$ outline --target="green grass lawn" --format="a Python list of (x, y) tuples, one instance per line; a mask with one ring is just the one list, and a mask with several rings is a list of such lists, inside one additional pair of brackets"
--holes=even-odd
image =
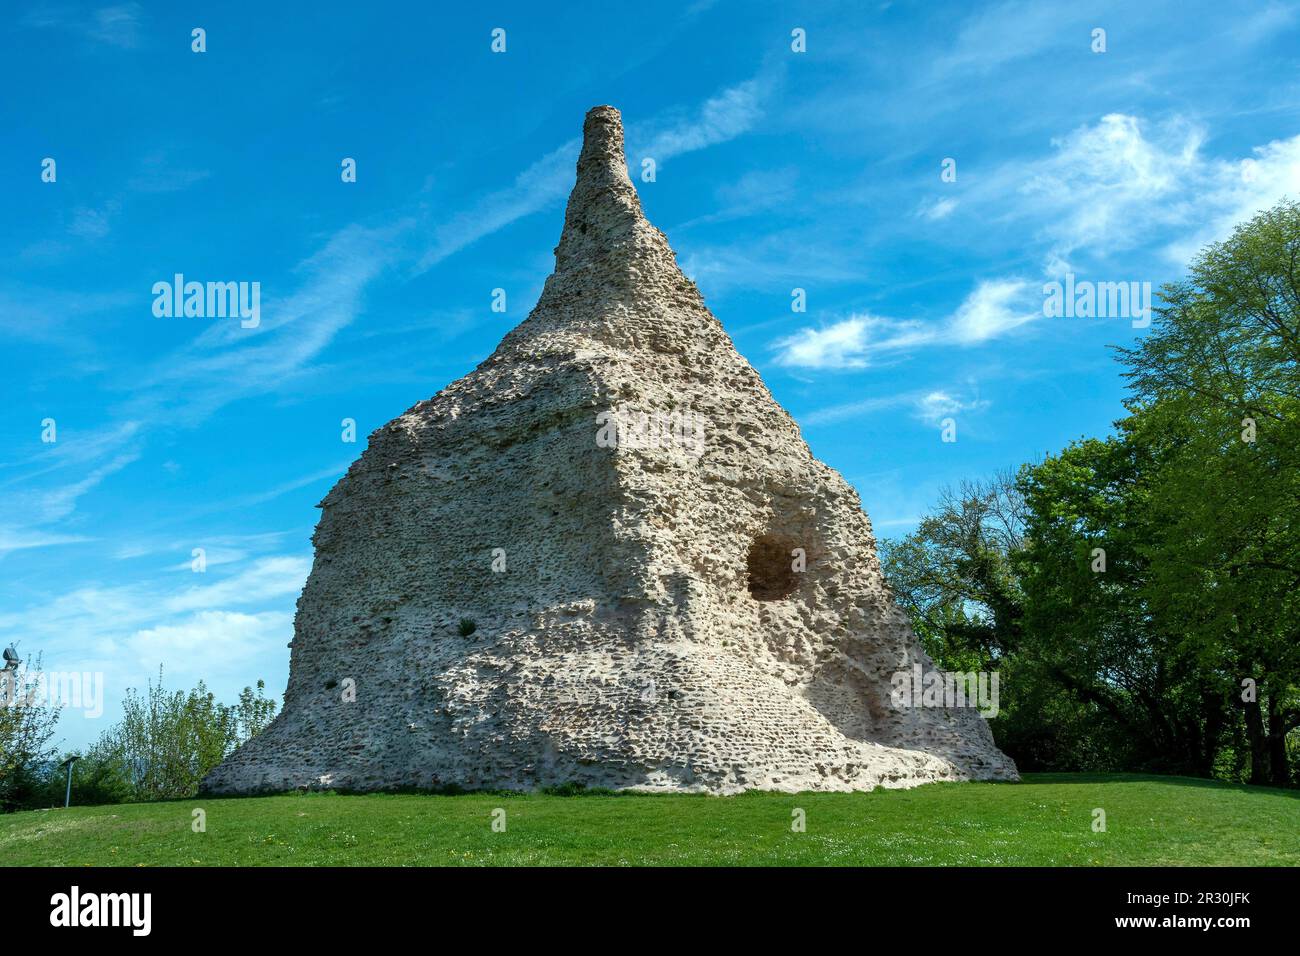
[[(548, 864), (661, 865), (1300, 865), (1300, 793), (1172, 777), (1029, 774), (1021, 784), (933, 784), (910, 790), (844, 794), (746, 794), (739, 797), (606, 795), (528, 795), (314, 794), (235, 799), (201, 798), (183, 801), (23, 812), (0, 817), (0, 865), (544, 865)], [(1093, 808), (1105, 809), (1107, 832), (1093, 832)], [(806, 813), (806, 832), (791, 832), (796, 807)], [(206, 833), (192, 831), (193, 810), (206, 814)], [(492, 831), (495, 809), (505, 810), (505, 832)]]

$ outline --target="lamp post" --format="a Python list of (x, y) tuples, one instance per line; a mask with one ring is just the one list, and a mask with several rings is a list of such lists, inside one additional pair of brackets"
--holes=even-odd
[(3, 668), (0, 672), (0, 704), (7, 705), (16, 705), (18, 701), (17, 686), (17, 671), (22, 662), (18, 655), (15, 644), (11, 644), (2, 651), (3, 661)]
[(67, 770), (67, 780), (65, 796), (65, 808), (68, 808), (70, 804), (70, 798), (73, 763), (79, 758), (77, 754), (66, 759), (63, 765)]

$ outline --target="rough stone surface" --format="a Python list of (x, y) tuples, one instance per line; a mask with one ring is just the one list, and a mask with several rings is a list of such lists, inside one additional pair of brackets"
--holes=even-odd
[[(897, 708), (891, 703), (891, 676), (930, 663), (883, 583), (869, 521), (853, 488), (818, 460), (680, 269), (665, 237), (644, 218), (625, 164), (620, 116), (612, 107), (596, 107), (586, 117), (584, 143), (552, 274), (534, 310), (477, 369), (370, 435), (369, 447), (322, 501), (314, 566), (298, 604), (285, 708), (273, 723), (209, 775), (204, 788), (216, 793), (331, 787), (365, 790), (398, 787), (532, 788), (576, 782), (590, 786), (726, 793), (752, 788), (794, 791), (904, 787), (935, 780), (1016, 779), (1015, 765), (995, 747), (986, 722), (971, 708)], [(602, 448), (598, 415), (616, 408), (697, 416), (704, 426), (702, 447), (681, 440)], [(806, 571), (791, 570), (796, 547), (806, 553)]]

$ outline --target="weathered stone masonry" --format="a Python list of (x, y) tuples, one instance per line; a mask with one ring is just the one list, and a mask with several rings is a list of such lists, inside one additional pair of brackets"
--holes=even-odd
[[(315, 787), (370, 789), (402, 787), (530, 788), (574, 782), (604, 787), (733, 792), (747, 788), (837, 790), (908, 786), (934, 780), (1016, 779), (1015, 765), (996, 748), (984, 719), (968, 708), (897, 708), (890, 700), (892, 674), (930, 663), (883, 583), (869, 521), (853, 488), (811, 454), (795, 423), (774, 399), (679, 268), (665, 237), (644, 218), (625, 163), (620, 116), (611, 106), (591, 109), (553, 273), (533, 311), (477, 369), (372, 434), (368, 447), (321, 503), (314, 567), (298, 604), (286, 705), (271, 726), (207, 776), (206, 789), (220, 793)], [(599, 414), (620, 408), (665, 419), (686, 414), (705, 426), (702, 447), (674, 441), (597, 442)], [(806, 570), (792, 569), (794, 550), (804, 550)]]

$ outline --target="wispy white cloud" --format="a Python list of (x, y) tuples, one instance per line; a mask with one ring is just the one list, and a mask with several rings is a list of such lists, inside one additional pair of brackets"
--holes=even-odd
[(143, 439), (140, 421), (124, 420), (98, 430), (81, 430), (62, 427), (56, 419), (54, 423), (56, 442), (37, 445), (33, 434), (33, 443), (40, 451), (0, 464), (0, 473), (5, 474), (0, 487), (0, 560), (13, 551), (86, 542), (94, 539), (70, 524), (80, 500), (110, 477), (138, 460), (142, 455)]
[(134, 2), (96, 9), (92, 14), (87, 29), (88, 35), (95, 39), (108, 44), (125, 48), (131, 48), (137, 45), (139, 25), (142, 13), (140, 5)]
[(1035, 300), (1033, 286), (1024, 280), (1008, 278), (980, 282), (951, 316), (938, 323), (925, 323), (914, 320), (898, 320), (867, 314), (858, 314), (820, 328), (806, 328), (772, 343), (778, 366), (820, 369), (854, 369), (863, 368), (896, 353), (932, 346), (970, 346), (1001, 337), (1041, 316), (1041, 297)]
[(763, 115), (763, 101), (774, 81), (765, 74), (719, 92), (707, 100), (693, 113), (683, 117), (652, 121), (644, 127), (633, 125), (627, 132), (627, 149), (629, 157), (634, 163), (639, 157), (650, 157), (660, 164), (670, 159), (731, 140), (749, 131)]
[(1111, 113), (1090, 126), (1081, 127), (1053, 141), (1054, 153), (1047, 158), (1005, 171), (1007, 177), (1021, 181), (1021, 202), (1012, 204), (1011, 213), (1038, 221), (1040, 232), (1050, 245), (1046, 255), (1049, 264), (1066, 262), (1076, 250), (1092, 248), (1104, 242), (1109, 250), (1133, 248), (1158, 228), (1167, 228), (1188, 214), (1169, 199), (1195, 171), (1204, 132), (1180, 121), (1166, 124), (1158, 141), (1146, 138), (1136, 117)]
[[(79, 655), (118, 658), (116, 664), (123, 672), (141, 674), (156, 662), (120, 657), (129, 650), (131, 637), (141, 631), (167, 627), (205, 612), (229, 613), (233, 610), (289, 600), (300, 592), (310, 568), (310, 559), (302, 555), (281, 555), (259, 558), (233, 574), (222, 576), (184, 571), (127, 585), (108, 587), (86, 584), (56, 595), (46, 595), (29, 606), (0, 612), (0, 630), (20, 630), (31, 647), (44, 649), (70, 663)], [(205, 660), (219, 656), (223, 647), (219, 638), (207, 649)], [(173, 665), (184, 664), (184, 660), (172, 660)]]
[(1012, 278), (981, 281), (940, 332), (939, 339), (965, 345), (975, 344), (999, 337), (1042, 316), (1041, 298), (1035, 299), (1035, 289), (1028, 281)]
[[(55, 442), (41, 446), (39, 452), (0, 464), (0, 468), (35, 468), (34, 472), (24, 472), (23, 477), (28, 478), (65, 468), (77, 468), (108, 457), (121, 454), (124, 449), (138, 446), (142, 424), (137, 421), (123, 421), (97, 431), (69, 430), (66, 426), (60, 429), (56, 420)], [(4, 484), (11, 484), (15, 479), (7, 479)]]
[(824, 407), (800, 416), (799, 420), (803, 425), (816, 426), (825, 425), (885, 412), (901, 412), (929, 425), (937, 425), (945, 418), (967, 412), (979, 412), (988, 408), (991, 403), (976, 396), (960, 397), (945, 389), (933, 389), (926, 391), (913, 391), (878, 397)]
[(32, 287), (24, 285), (6, 283), (0, 287), (0, 340), (26, 341), (84, 353), (93, 352), (97, 343), (85, 332), (83, 319), (105, 313), (136, 301), (137, 297), (127, 293), (90, 293)]
[(1236, 43), (1243, 46), (1252, 46), (1260, 41), (1276, 37), (1280, 33), (1294, 24), (1300, 14), (1300, 10), (1294, 4), (1286, 3), (1268, 2), (1254, 9), (1234, 10), (1231, 24), (1227, 32)]
[(727, 221), (770, 212), (793, 202), (797, 194), (798, 170), (793, 166), (771, 169), (759, 169), (746, 172), (717, 189), (717, 198), (721, 208), (671, 227), (670, 231), (676, 234), (700, 225)]
[(143, 11), (138, 3), (131, 2), (97, 8), (88, 14), (82, 9), (40, 4), (29, 11), (22, 20), (23, 25), (34, 28), (63, 30), (80, 36), (93, 42), (130, 50), (138, 45), (140, 24)]
[(828, 369), (849, 369), (865, 367), (883, 354), (931, 343), (935, 338), (935, 333), (921, 322), (896, 320), (867, 314), (858, 314), (824, 327), (802, 329), (790, 336), (777, 340), (772, 347), (777, 350), (776, 364), (793, 367)]
[(127, 181), (128, 188), (136, 192), (151, 193), (169, 193), (181, 191), (208, 178), (210, 174), (210, 170), (188, 168), (174, 165), (165, 153), (160, 151), (150, 154), (142, 159), (139, 172)]
[(184, 558), (164, 568), (169, 571), (189, 571), (192, 567), (193, 559), (192, 550), (196, 547), (204, 548), (204, 560), (209, 568), (246, 561), (253, 557), (282, 547), (288, 532), (282, 531), (242, 534), (209, 534), (181, 539), (174, 537), (141, 537), (119, 542), (112, 554), (113, 558), (124, 561), (163, 555), (175, 558)]
[(1103, 115), (1096, 123), (1080, 127), (1053, 141), (1054, 153), (1042, 160), (1005, 167), (990, 178), (998, 183), (1022, 182), (1018, 197), (1010, 196), (1004, 214), (1036, 224), (1040, 241), (1045, 242), (1044, 273), (1056, 276), (1071, 269), (1075, 254), (1101, 258), (1141, 247), (1163, 248), (1165, 262), (1181, 266), (1204, 243), (1224, 238), (1235, 225), (1287, 195), (1300, 195), (1300, 135), (1258, 146), (1245, 158), (1208, 157), (1203, 150), (1209, 133), (1201, 126), (1176, 118), (1155, 125), (1130, 114)]
[(133, 684), (141, 684), (140, 677), (155, 674), (159, 668), (175, 677), (189, 669), (188, 662), (198, 660), (205, 661), (200, 677), (210, 684), (215, 678), (230, 675), (248, 681), (250, 662), (260, 654), (273, 650), (281, 653), (292, 632), (292, 615), (281, 610), (252, 613), (222, 610), (204, 610), (177, 621), (138, 630), (122, 641), (125, 649), (137, 663), (137, 676)]
[(765, 210), (788, 201), (794, 195), (800, 172), (796, 167), (787, 166), (780, 168), (751, 170), (740, 175), (733, 181), (719, 186), (717, 193), (725, 208), (742, 212)]
[(138, 453), (131, 452), (118, 455), (77, 480), (50, 488), (15, 494), (13, 498), (14, 509), (30, 516), (29, 520), (36, 524), (56, 522), (66, 518), (74, 509), (78, 499), (97, 486), (105, 479), (138, 459)]
[[(562, 202), (572, 187), (581, 140), (573, 138), (521, 171), (511, 185), (491, 193), (436, 227), (432, 243), (417, 263), (416, 274), (424, 272), (464, 248), (522, 218)], [(644, 126), (630, 125), (626, 132), (629, 157), (653, 157), (658, 166), (675, 157), (736, 138), (751, 129), (762, 115), (762, 100), (772, 81), (758, 77), (724, 90), (704, 102), (693, 114), (668, 120), (652, 121)]]
[(277, 485), (233, 498), (214, 502), (190, 513), (194, 516), (215, 512), (225, 513), (262, 504), (304, 487), (331, 479), (338, 480), (348, 469), (353, 462), (348, 460), (338, 462), (327, 467)]
[(104, 238), (110, 231), (112, 218), (122, 208), (118, 200), (109, 200), (98, 208), (81, 206), (74, 210), (72, 219), (67, 228), (69, 233), (80, 238), (94, 240)]
[(264, 287), (261, 324), (246, 330), (237, 322), (211, 323), (192, 343), (169, 355), (135, 378), (135, 393), (123, 410), (134, 419), (151, 419), (165, 413), (170, 424), (193, 424), (234, 400), (270, 392), (293, 380), (362, 310), (366, 286), (402, 256), (398, 241), (412, 223), (406, 220), (380, 227), (349, 226), (334, 234), (323, 247), (295, 268), (304, 278), (298, 287), (279, 297)]
[(823, 225), (815, 227), (790, 229), (716, 245), (692, 245), (679, 247), (681, 270), (696, 282), (707, 297), (717, 295), (731, 289), (778, 288), (787, 296), (792, 287), (810, 288), (813, 284), (850, 282), (861, 279), (863, 271), (860, 255), (847, 237), (838, 242), (825, 236), (831, 226)]
[[(129, 396), (110, 410), (110, 421), (96, 434), (59, 433), (59, 441), (37, 456), (0, 465), (12, 471), (3, 484), (9, 489), (0, 500), (0, 537), (29, 547), (75, 542), (77, 529), (64, 526), (80, 500), (108, 477), (143, 457), (144, 436), (160, 429), (195, 426), (232, 401), (281, 389), (303, 371), (362, 310), (365, 287), (402, 254), (397, 240), (411, 223), (404, 221), (384, 227), (349, 226), (331, 237), (322, 248), (296, 267), (303, 278), (286, 296), (264, 298), (262, 323), (255, 329), (243, 329), (238, 322), (212, 323), (190, 343), (170, 353), (145, 370), (134, 370), (122, 386)], [(254, 504), (293, 489), (281, 488), (246, 496), (245, 504)], [(17, 328), (0, 327), (0, 331), (32, 333), (20, 322)], [(149, 300), (141, 294), (134, 301), (144, 310)], [(31, 305), (25, 314), (38, 317), (44, 313)], [(0, 548), (0, 557), (16, 548)]]
[[(263, 603), (276, 598), (299, 593), (310, 570), (310, 560), (304, 556), (285, 555), (259, 558), (237, 573), (212, 583), (205, 582), (174, 591), (163, 598), (159, 607), (163, 612), (170, 613)], [(199, 579), (200, 575), (190, 573), (191, 579)]]
[(0, 526), (0, 558), (15, 551), (91, 541), (93, 538), (81, 535), (54, 533), (36, 530)]
[(939, 221), (945, 219), (953, 213), (959, 204), (959, 200), (951, 198), (946, 198), (938, 200), (930, 200), (923, 202), (918, 210), (918, 215), (929, 221)]
[(519, 174), (511, 185), (487, 195), (467, 209), (455, 214), (435, 228), (431, 246), (418, 261), (417, 274), (425, 271), (469, 245), (524, 217), (537, 212), (562, 200), (572, 185), (580, 141), (574, 138), (532, 164)]
[[(1054, 140), (1052, 154), (1041, 159), (1004, 165), (967, 193), (964, 201), (1028, 228), (1031, 249), (1039, 249), (1042, 277), (1057, 278), (1090, 262), (1094, 268), (1115, 268), (1115, 256), (1140, 248), (1157, 250), (1165, 266), (1181, 267), (1206, 243), (1225, 238), (1235, 225), (1287, 195), (1300, 197), (1300, 136), (1269, 142), (1242, 159), (1214, 159), (1203, 154), (1207, 134), (1202, 128), (1178, 119), (1155, 125), (1126, 114), (1109, 114)], [(927, 346), (970, 346), (1017, 334), (1043, 315), (1040, 285), (1020, 274), (981, 280), (949, 317), (931, 324), (859, 314), (816, 328), (805, 328), (772, 343), (778, 366), (824, 369), (860, 369), (893, 354)], [(922, 218), (944, 218), (956, 199), (921, 205)], [(1141, 268), (1156, 268), (1149, 255)]]
[(1226, 238), (1235, 226), (1274, 204), (1283, 197), (1300, 198), (1300, 134), (1285, 140), (1277, 140), (1255, 148), (1250, 156), (1239, 160), (1211, 164), (1210, 181), (1197, 210), (1190, 218), (1194, 225), (1190, 231), (1168, 243), (1164, 250), (1167, 261), (1182, 263), (1187, 261), (1203, 245)]
[(917, 396), (896, 395), (880, 396), (824, 407), (799, 416), (798, 421), (804, 426), (815, 426), (829, 424), (851, 418), (860, 417), (884, 411), (895, 411), (917, 401)]
[(1015, 0), (977, 8), (960, 23), (954, 39), (945, 51), (934, 58), (930, 65), (930, 75), (935, 82), (956, 82), (963, 76), (988, 73), (1010, 62), (1040, 54), (1049, 49), (1066, 45), (1073, 39), (1070, 31), (1071, 9), (1036, 0)]
[(954, 396), (943, 389), (922, 394), (914, 403), (914, 416), (920, 420), (932, 425), (937, 425), (945, 419), (959, 413), (983, 411), (989, 407), (990, 401), (976, 398), (964, 399)]
[(91, 738), (119, 715), (122, 692), (127, 687), (142, 687), (162, 669), (169, 687), (188, 687), (201, 678), (224, 700), (257, 677), (266, 677), (274, 690), (283, 678), (286, 661), (285, 645), (292, 636), (292, 601), (302, 588), (311, 565), (307, 555), (272, 555), (251, 561), (223, 576), (210, 569), (205, 575), (182, 571), (115, 586), (84, 583), (59, 593), (34, 595), (28, 605), (0, 609), (0, 631), (21, 634), (24, 653), (41, 652), (46, 669), (103, 673), (104, 716), (83, 730)]

